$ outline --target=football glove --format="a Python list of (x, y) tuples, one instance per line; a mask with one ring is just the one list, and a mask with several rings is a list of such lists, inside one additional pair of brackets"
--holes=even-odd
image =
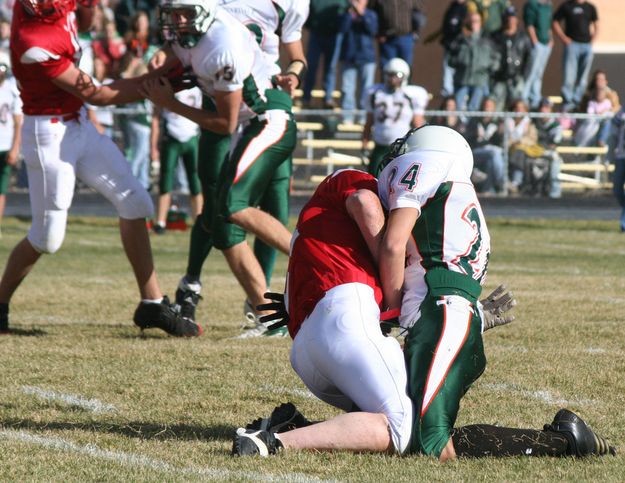
[(286, 307), (283, 293), (266, 292), (264, 295), (265, 298), (273, 301), (272, 303), (260, 304), (255, 308), (260, 311), (270, 310), (274, 310), (273, 313), (261, 316), (259, 319), (261, 323), (266, 324), (270, 322), (274, 322), (266, 328), (269, 330), (273, 330), (279, 328), (288, 324), (289, 320), (289, 316)]
[(500, 285), (484, 299), (480, 301), (483, 312), (483, 330), (485, 331), (501, 325), (505, 325), (511, 322), (515, 319), (514, 315), (508, 313), (517, 303), (513, 296), (512, 292), (508, 291), (504, 285)]

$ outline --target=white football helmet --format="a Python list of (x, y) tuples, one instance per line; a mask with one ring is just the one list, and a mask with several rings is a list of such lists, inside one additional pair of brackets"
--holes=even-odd
[(402, 138), (398, 138), (390, 147), (388, 152), (380, 167), (380, 171), (391, 161), (395, 158), (404, 154), (415, 151), (431, 151), (449, 154), (452, 158), (454, 162), (454, 167), (458, 167), (460, 172), (470, 178), (473, 168), (473, 157), (471, 148), (465, 138), (458, 132), (448, 127), (435, 125), (426, 125), (421, 127), (412, 129)]
[(385, 64), (383, 70), (385, 81), (389, 86), (389, 77), (397, 77), (402, 80), (401, 85), (403, 86), (407, 85), (410, 75), (410, 68), (407, 62), (400, 58), (393, 58)]
[(161, 30), (164, 38), (169, 42), (176, 43), (185, 48), (190, 48), (196, 45), (199, 40), (208, 30), (215, 18), (218, 6), (218, 0), (162, 0), (159, 11), (159, 21)]

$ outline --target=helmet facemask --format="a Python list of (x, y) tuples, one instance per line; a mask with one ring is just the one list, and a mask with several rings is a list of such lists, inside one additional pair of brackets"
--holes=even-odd
[(163, 36), (167, 41), (178, 44), (184, 48), (192, 48), (198, 43), (200, 39), (208, 30), (215, 17), (215, 7), (211, 8), (212, 2), (204, 2), (192, 3), (184, 0), (181, 2), (174, 2), (166, 1), (161, 5), (159, 13), (159, 20), (160, 26)]

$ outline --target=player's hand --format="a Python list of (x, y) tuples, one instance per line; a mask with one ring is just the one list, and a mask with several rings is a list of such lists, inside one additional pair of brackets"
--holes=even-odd
[(148, 66), (148, 71), (156, 70), (164, 65), (166, 61), (167, 57), (166, 53), (163, 50), (159, 50), (153, 55), (149, 61)]
[(255, 309), (262, 311), (273, 310), (273, 313), (261, 316), (258, 320), (264, 324), (271, 322), (273, 323), (267, 327), (270, 331), (271, 330), (287, 325), (289, 321), (289, 315), (285, 304), (284, 295), (281, 293), (265, 292), (264, 297), (273, 302), (258, 305)]
[(279, 87), (280, 87), (292, 97), (299, 84), (299, 79), (293, 74), (280, 74), (275, 76), (276, 82)]
[(15, 166), (17, 163), (19, 156), (19, 150), (17, 149), (12, 149), (7, 153), (6, 160), (6, 164), (10, 166)]
[(508, 291), (504, 285), (500, 285), (484, 299), (479, 302), (482, 304), (484, 318), (483, 323), (485, 331), (500, 325), (505, 325), (511, 322), (515, 319), (514, 315), (508, 313), (517, 303), (513, 296), (512, 292)]
[(169, 80), (164, 77), (145, 80), (141, 85), (139, 89), (140, 94), (155, 104), (166, 109), (175, 101), (174, 91)]

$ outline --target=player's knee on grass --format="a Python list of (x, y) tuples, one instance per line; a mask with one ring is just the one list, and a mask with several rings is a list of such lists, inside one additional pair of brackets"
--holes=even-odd
[(27, 237), (30, 243), (37, 252), (48, 254), (52, 254), (58, 251), (62, 245), (65, 235), (67, 219), (67, 210), (49, 210), (41, 215), (34, 215), (32, 224)]

